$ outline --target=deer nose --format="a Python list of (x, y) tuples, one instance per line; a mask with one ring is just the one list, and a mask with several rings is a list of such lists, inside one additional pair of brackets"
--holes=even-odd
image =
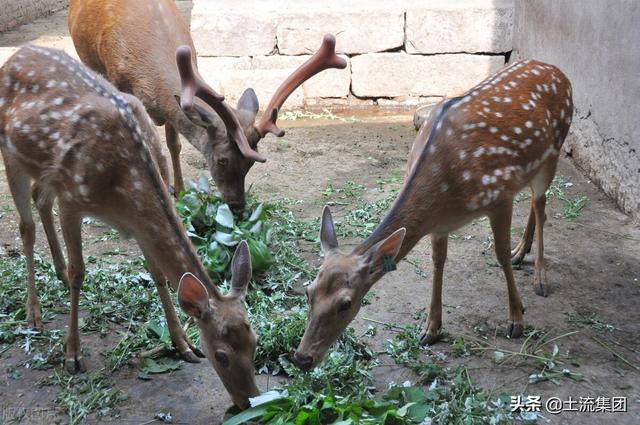
[(310, 370), (313, 363), (313, 357), (308, 355), (302, 354), (296, 351), (294, 354), (293, 359), (297, 367), (304, 371), (306, 371)]
[(243, 202), (229, 202), (228, 205), (232, 212), (237, 215), (241, 215), (244, 212), (245, 208), (245, 203)]

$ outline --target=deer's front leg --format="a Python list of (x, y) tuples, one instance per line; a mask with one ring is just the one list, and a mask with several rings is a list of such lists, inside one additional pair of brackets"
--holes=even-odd
[(165, 132), (167, 145), (170, 153), (172, 163), (174, 182), (174, 189), (176, 198), (184, 189), (184, 183), (182, 175), (180, 159), (181, 145), (178, 134), (174, 127), (167, 123), (165, 123)]
[(502, 266), (507, 283), (509, 306), (509, 317), (510, 321), (507, 332), (507, 338), (513, 338), (520, 337), (524, 330), (524, 322), (523, 318), (524, 308), (514, 279), (511, 262), (510, 241), (510, 235), (512, 208), (512, 201), (508, 200), (494, 207), (493, 214), (489, 217), (494, 236), (495, 250), (498, 263)]
[(68, 273), (71, 303), (71, 307), (69, 327), (65, 347), (65, 368), (70, 373), (81, 373), (86, 371), (81, 351), (78, 324), (80, 291), (82, 286), (85, 274), (85, 266), (82, 255), (81, 226), (81, 216), (71, 213), (67, 207), (62, 204), (60, 205), (61, 215), (61, 224), (63, 235), (67, 248), (69, 263)]
[(534, 292), (538, 295), (546, 297), (548, 294), (548, 288), (544, 258), (544, 252), (543, 229), (546, 218), (545, 210), (546, 202), (546, 197), (544, 193), (539, 198), (534, 199), (533, 208), (535, 215), (537, 246), (536, 258), (534, 268), (535, 268), (534, 281)]
[(172, 342), (185, 361), (192, 363), (200, 363), (199, 357), (204, 357), (204, 355), (188, 338), (184, 330), (181, 326), (172, 302), (165, 277), (151, 261), (148, 261), (149, 269), (157, 288), (163, 308)]
[(446, 261), (448, 245), (448, 235), (439, 235), (431, 234), (432, 248), (433, 274), (432, 292), (429, 315), (420, 339), (421, 344), (426, 344), (430, 345), (438, 341), (440, 337), (440, 331), (442, 323), (442, 291), (444, 266)]

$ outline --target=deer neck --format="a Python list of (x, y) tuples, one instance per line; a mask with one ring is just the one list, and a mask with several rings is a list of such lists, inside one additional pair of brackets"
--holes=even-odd
[[(431, 215), (432, 203), (435, 195), (427, 183), (425, 187), (410, 186), (405, 184), (385, 217), (368, 238), (355, 248), (354, 252), (361, 255), (378, 243), (389, 236), (400, 228), (406, 228), (406, 235), (395, 261), (401, 261), (430, 230), (433, 226)], [(375, 279), (381, 278), (382, 274)]]
[[(410, 158), (409, 165), (410, 170), (397, 198), (380, 224), (374, 229), (373, 233), (354, 250), (357, 254), (362, 254), (400, 228), (406, 228), (406, 235), (396, 259), (398, 261), (404, 259), (407, 255), (424, 236), (440, 228), (447, 219), (446, 211), (442, 209), (449, 201), (443, 197), (439, 173), (441, 157), (435, 154), (434, 139), (440, 136), (437, 131), (438, 123), (442, 121), (448, 109), (461, 99), (453, 98), (444, 102), (436, 111), (432, 124), (421, 129), (414, 144), (414, 150), (418, 150), (416, 158)], [(378, 280), (384, 274), (380, 273), (373, 276), (374, 281)], [(415, 148), (421, 145), (420, 149)]]

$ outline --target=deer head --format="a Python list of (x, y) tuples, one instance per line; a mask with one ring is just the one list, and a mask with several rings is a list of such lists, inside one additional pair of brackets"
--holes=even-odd
[(255, 382), (254, 356), (257, 344), (257, 337), (250, 324), (243, 303), (252, 274), (251, 259), (247, 243), (243, 240), (237, 247), (231, 266), (232, 274), (231, 289), (225, 297), (213, 288), (208, 291), (204, 284), (191, 273), (187, 273), (181, 278), (178, 291), (179, 304), (186, 314), (194, 318), (200, 331), (201, 342), (204, 353), (220, 377), (235, 404), (243, 410), (249, 406), (249, 398), (260, 394)]
[(182, 93), (177, 99), (188, 118), (195, 124), (205, 129), (207, 137), (204, 152), (209, 166), (209, 170), (219, 189), (223, 199), (235, 213), (242, 213), (245, 206), (244, 184), (246, 175), (255, 162), (265, 162), (266, 158), (257, 152), (257, 143), (270, 132), (280, 138), (285, 134), (276, 124), (279, 111), (288, 97), (294, 90), (311, 77), (328, 68), (346, 68), (346, 61), (335, 54), (335, 36), (325, 35), (320, 49), (285, 80), (276, 91), (260, 119), (256, 123), (256, 118), (259, 108), (259, 102), (253, 89), (247, 89), (240, 98), (236, 110), (229, 107), (222, 96), (218, 94), (199, 76), (195, 67), (192, 50), (187, 46), (179, 47), (176, 54), (178, 66), (182, 82)]
[(392, 262), (398, 254), (406, 232), (403, 227), (361, 254), (355, 252), (347, 253), (339, 249), (332, 218), (329, 208), (325, 207), (323, 211), (320, 234), (321, 246), (325, 259), (314, 282), (305, 289), (309, 304), (309, 315), (306, 328), (301, 342), (294, 355), (294, 363), (303, 370), (308, 370), (316, 366), (323, 358), (330, 347), (339, 337), (359, 311), (364, 296), (382, 273), (385, 262)]

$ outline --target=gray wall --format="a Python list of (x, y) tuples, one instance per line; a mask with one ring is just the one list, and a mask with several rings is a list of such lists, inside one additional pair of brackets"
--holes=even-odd
[(67, 0), (0, 0), (0, 32), (5, 31), (33, 20), (41, 16), (46, 15), (63, 8), (67, 6)]
[(571, 135), (567, 141), (567, 149), (589, 177), (614, 198), (623, 210), (636, 216), (640, 215), (640, 0), (605, 1), (601, 0), (516, 0), (515, 9), (514, 48), (513, 58), (533, 57), (554, 64), (563, 70), (572, 82), (576, 109)]

